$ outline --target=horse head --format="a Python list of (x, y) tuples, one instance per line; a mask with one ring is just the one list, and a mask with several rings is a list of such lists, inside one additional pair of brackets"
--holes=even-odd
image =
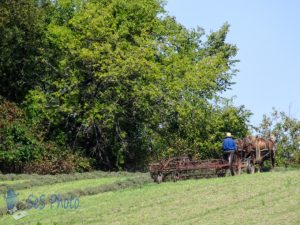
[(236, 142), (237, 150), (242, 150), (244, 145), (243, 142), (243, 140), (241, 139), (236, 139), (235, 142)]
[(252, 136), (248, 136), (243, 139), (244, 145), (245, 146), (243, 146), (246, 151), (249, 152), (256, 147), (254, 146), (256, 139), (256, 138)]

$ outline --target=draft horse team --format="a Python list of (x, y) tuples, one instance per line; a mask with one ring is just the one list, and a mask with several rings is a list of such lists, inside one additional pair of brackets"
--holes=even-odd
[(256, 164), (258, 167), (259, 172), (263, 166), (263, 165), (266, 160), (270, 160), (273, 169), (275, 165), (275, 161), (276, 143), (274, 138), (265, 138), (249, 136), (242, 139), (238, 139), (234, 141), (230, 133), (227, 133), (223, 143), (224, 155), (228, 161), (230, 165), (232, 175), (239, 174), (243, 165), (247, 166), (247, 173), (254, 173)]
[(225, 176), (226, 172), (229, 168), (232, 175), (239, 175), (242, 168), (247, 168), (248, 173), (255, 173), (255, 167), (258, 166), (258, 171), (260, 171), (266, 159), (270, 159), (272, 167), (273, 169), (275, 165), (275, 157), (276, 147), (275, 140), (271, 138), (263, 138), (250, 136), (240, 139), (234, 140), (228, 132), (223, 142), (223, 147), (225, 159), (217, 159), (197, 160), (193, 159), (191, 155), (178, 157), (173, 157), (149, 164), (149, 172), (154, 181), (159, 183), (168, 179), (165, 178), (169, 177), (174, 181), (182, 179), (187, 179), (193, 177), (199, 178), (202, 177)]

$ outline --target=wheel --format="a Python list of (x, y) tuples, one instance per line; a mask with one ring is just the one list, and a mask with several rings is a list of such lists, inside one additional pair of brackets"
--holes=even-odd
[(158, 184), (162, 182), (163, 180), (163, 176), (160, 172), (158, 175), (157, 173), (156, 180), (156, 181)]
[(180, 179), (179, 173), (177, 172), (173, 172), (172, 175), (172, 180), (175, 182)]
[(219, 169), (216, 171), (217, 177), (225, 177), (226, 173), (226, 169)]

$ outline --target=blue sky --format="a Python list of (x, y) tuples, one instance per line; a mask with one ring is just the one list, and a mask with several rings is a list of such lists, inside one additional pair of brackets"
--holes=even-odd
[(175, 16), (178, 22), (189, 28), (201, 27), (205, 29), (206, 33), (217, 30), (227, 21), (231, 26), (229, 34), (227, 38), (227, 42), (236, 44), (239, 50), (237, 57), (240, 61), (236, 66), (240, 71), (233, 81), (237, 83), (231, 89), (225, 93), (226, 97), (236, 96), (234, 101), (236, 105), (245, 105), (247, 109), (251, 110), (254, 114), (251, 119), (252, 125), (258, 125), (262, 118), (263, 114), (270, 114), (273, 107), (281, 111), (285, 111), (295, 118), (300, 118), (300, 18), (300, 1), (294, 0), (253, 0), (249, 1), (237, 0), (169, 0), (166, 5), (166, 9), (170, 15)]

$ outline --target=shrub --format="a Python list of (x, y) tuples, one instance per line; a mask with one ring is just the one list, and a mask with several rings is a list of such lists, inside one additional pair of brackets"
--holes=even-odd
[(24, 112), (15, 104), (0, 98), (0, 170), (4, 172), (11, 172), (18, 173), (23, 172), (43, 174), (50, 174), (91, 171), (92, 160), (81, 156), (77, 153), (74, 153), (66, 146), (49, 141), (45, 141), (44, 133), (37, 123), (30, 123)]
[(88, 159), (80, 156), (76, 154), (72, 154), (68, 153), (68, 154), (53, 156), (50, 158), (45, 157), (44, 159), (34, 161), (28, 164), (24, 167), (24, 172), (30, 173), (45, 174), (71, 173), (72, 172), (84, 172), (89, 171), (92, 169), (91, 164), (91, 160)]

